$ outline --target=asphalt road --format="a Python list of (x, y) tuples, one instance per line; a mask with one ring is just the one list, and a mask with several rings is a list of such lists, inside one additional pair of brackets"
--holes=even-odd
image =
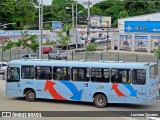
[[(110, 120), (118, 120), (116, 119), (123, 120), (131, 120), (135, 119), (135, 118), (125, 117), (120, 117), (118, 118), (114, 116), (123, 116), (123, 112), (122, 114), (121, 111), (136, 111), (134, 112), (143, 111), (160, 111), (160, 100), (155, 100), (152, 102), (145, 104), (109, 104), (107, 107), (103, 108), (97, 108), (91, 103), (74, 102), (66, 101), (61, 101), (49, 100), (39, 99), (35, 102), (28, 102), (23, 98), (9, 97), (5, 95), (5, 80), (1, 80), (1, 75), (0, 78), (0, 100), (1, 102), (0, 107), (0, 111), (83, 111), (88, 112), (93, 111), (102, 112), (106, 111), (113, 117), (102, 117), (104, 116), (98, 117), (87, 117), (87, 120)], [(85, 118), (83, 117), (57, 117), (54, 119), (67, 120), (65, 119), (70, 120), (74, 119), (78, 120), (82, 120)], [(17, 120), (17, 118), (12, 119), (15, 120), (13, 119)], [(140, 119), (138, 118), (136, 118), (136, 119)], [(49, 119), (51, 118), (46, 118)]]

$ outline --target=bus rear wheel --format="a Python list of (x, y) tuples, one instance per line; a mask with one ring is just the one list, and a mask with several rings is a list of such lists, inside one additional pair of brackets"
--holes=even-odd
[(103, 94), (97, 94), (94, 98), (94, 105), (99, 108), (104, 108), (107, 104), (108, 102), (106, 96)]
[(36, 95), (34, 91), (35, 90), (28, 90), (25, 95), (26, 100), (30, 102), (36, 101)]

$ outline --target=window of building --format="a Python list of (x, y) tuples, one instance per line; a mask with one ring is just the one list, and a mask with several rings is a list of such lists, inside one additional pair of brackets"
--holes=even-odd
[(142, 85), (145, 84), (146, 80), (146, 71), (141, 69), (134, 69), (132, 72), (132, 83), (134, 84), (138, 84)]
[(109, 82), (110, 80), (110, 70), (105, 68), (92, 68), (91, 71), (91, 81), (94, 82)]
[(35, 74), (34, 70), (34, 66), (22, 66), (21, 69), (21, 78), (24, 79), (34, 79), (34, 72)]
[(48, 80), (52, 79), (52, 67), (48, 66), (36, 66), (36, 77), (34, 78), (44, 80)]
[(111, 78), (112, 83), (129, 83), (127, 84), (131, 83), (131, 70), (129, 69), (112, 69)]
[(79, 67), (81, 68), (75, 67), (77, 68), (72, 68), (72, 80), (75, 81), (89, 81), (89, 68), (85, 68)]
[(70, 68), (68, 67), (53, 67), (53, 79), (56, 80), (70, 80)]

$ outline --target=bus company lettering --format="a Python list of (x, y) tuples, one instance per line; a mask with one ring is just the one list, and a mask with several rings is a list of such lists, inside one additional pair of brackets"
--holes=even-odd
[(103, 89), (105, 87), (101, 85), (100, 85), (95, 87), (98, 89)]
[(33, 82), (29, 81), (25, 81), (25, 84), (28, 84), (33, 85)]

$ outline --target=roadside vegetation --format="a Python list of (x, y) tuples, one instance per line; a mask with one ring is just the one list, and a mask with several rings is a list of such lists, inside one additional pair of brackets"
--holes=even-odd
[[(91, 57), (91, 61), (93, 56), (94, 56), (94, 52), (96, 51), (97, 45), (94, 41), (93, 43), (91, 43), (88, 45), (86, 47), (87, 56), (85, 57), (90, 56)], [(86, 59), (87, 59), (87, 58), (86, 57)]]
[[(39, 22), (38, 24), (39, 18), (39, 10), (37, 6), (38, 6), (38, 0), (22, 0), (18, 1), (14, 0), (1, 0), (0, 3), (0, 9), (1, 7), (0, 16), (0, 22), (1, 24), (10, 23), (15, 23), (20, 20), (20, 27), (17, 27), (16, 24), (12, 24), (4, 26), (0, 26), (1, 29), (8, 30), (20, 30), (24, 29), (29, 30), (38, 30)], [(91, 7), (90, 11), (91, 15), (111, 16), (112, 20), (112, 27), (117, 27), (119, 17), (120, 18), (128, 17), (132, 16), (135, 16), (152, 13), (158, 12), (160, 11), (159, 6), (160, 6), (160, 2), (157, 0), (135, 0), (105, 0), (102, 2), (100, 2)], [(72, 19), (72, 13), (71, 6), (72, 0), (54, 0), (50, 6), (48, 6), (44, 5), (43, 18), (44, 22), (49, 21), (62, 21), (63, 25), (72, 23), (71, 17)], [(82, 11), (82, 12), (78, 14), (78, 24), (85, 24), (87, 23), (83, 21), (85, 21), (88, 19), (84, 16), (84, 13), (87, 17), (87, 8), (85, 8), (80, 4), (78, 4), (78, 10), (76, 11)], [(43, 27), (46, 31), (46, 29), (52, 29), (51, 25), (52, 24), (47, 22), (46, 24), (45, 22)], [(77, 3), (73, 2), (74, 6)], [(70, 8), (71, 9), (66, 9), (66, 7)]]

